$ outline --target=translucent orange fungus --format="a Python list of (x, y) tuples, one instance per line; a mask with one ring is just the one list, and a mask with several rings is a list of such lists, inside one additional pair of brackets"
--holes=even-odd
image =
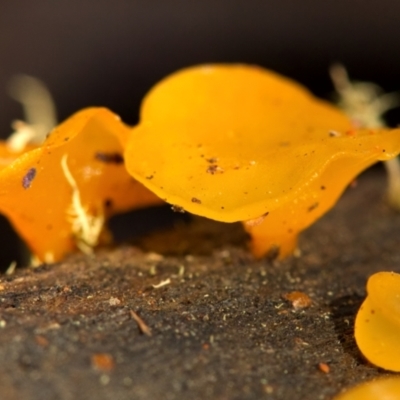
[(127, 168), (132, 176), (164, 200), (186, 211), (224, 222), (242, 221), (252, 237), (252, 250), (257, 257), (275, 249), (283, 257), (293, 252), (296, 247), (298, 234), (332, 207), (349, 182), (360, 172), (378, 160), (387, 160), (400, 152), (400, 130), (352, 130), (350, 120), (336, 108), (312, 96), (305, 88), (290, 80), (256, 66), (236, 65), (205, 65), (190, 68), (176, 73), (157, 84), (146, 97), (142, 105), (140, 124), (134, 128), (128, 142), (125, 157)]
[(351, 389), (347, 390), (343, 393), (334, 398), (334, 400), (400, 400), (400, 377), (396, 376), (395, 377), (383, 378), (363, 383)]
[(79, 248), (86, 252), (106, 238), (103, 229), (103, 222), (113, 214), (132, 208), (160, 202), (158, 198), (133, 179), (125, 170), (123, 162), (123, 144), (130, 132), (129, 128), (122, 124), (116, 115), (104, 108), (90, 108), (77, 113), (53, 130), (45, 142), (40, 146), (29, 146), (17, 153), (9, 149), (5, 143), (0, 144), (0, 212), (7, 216), (33, 252), (40, 260), (50, 262), (61, 259), (65, 254)]
[(400, 274), (396, 274), (391, 272), (379, 272), (370, 277), (367, 284), (367, 289), (368, 295), (358, 312), (355, 323), (355, 338), (358, 346), (363, 354), (371, 363), (387, 370), (400, 372)]

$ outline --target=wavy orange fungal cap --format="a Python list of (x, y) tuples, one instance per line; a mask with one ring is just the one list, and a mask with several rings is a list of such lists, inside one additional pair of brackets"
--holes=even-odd
[(142, 105), (140, 124), (132, 130), (125, 154), (126, 166), (131, 175), (164, 200), (189, 212), (224, 222), (249, 221), (245, 226), (252, 236), (252, 250), (259, 257), (274, 248), (279, 248), (281, 257), (288, 255), (295, 249), (298, 234), (333, 206), (348, 183), (361, 171), (377, 161), (394, 157), (400, 150), (400, 131), (352, 131), (349, 119), (336, 108), (312, 96), (305, 88), (290, 80), (259, 67), (242, 65), (203, 65), (179, 71), (157, 84), (146, 97)]
[(123, 144), (130, 132), (129, 128), (122, 124), (116, 115), (104, 108), (90, 108), (79, 112), (54, 129), (43, 145), (15, 154), (3, 143), (0, 147), (0, 212), (7, 216), (33, 252), (40, 260), (50, 262), (61, 259), (64, 255), (78, 248), (88, 251), (106, 237), (103, 230), (103, 222), (113, 214), (132, 208), (161, 202), (158, 198), (137, 182), (126, 172), (123, 162)]
[(392, 272), (379, 272), (370, 277), (367, 284), (367, 289), (368, 295), (359, 310), (355, 322), (355, 338), (358, 346), (362, 353), (371, 363), (384, 369), (393, 371), (400, 372), (400, 275)]
[(400, 400), (400, 376), (393, 376), (395, 377), (383, 378), (363, 383), (354, 387), (335, 397), (334, 400)]

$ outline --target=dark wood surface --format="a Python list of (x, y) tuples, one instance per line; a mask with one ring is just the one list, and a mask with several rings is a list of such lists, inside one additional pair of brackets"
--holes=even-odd
[[(332, 211), (301, 236), (302, 256), (281, 262), (254, 260), (244, 247), (245, 238), (239, 226), (201, 220), (144, 238), (135, 244), (100, 250), (94, 257), (72, 256), (64, 263), (17, 271), (13, 276), (2, 276), (0, 282), (0, 398), (4, 400), (99, 399), (121, 400), (128, 399), (330, 399), (346, 387), (386, 373), (367, 363), (360, 354), (353, 339), (353, 323), (356, 312), (365, 295), (365, 284), (369, 275), (380, 270), (400, 271), (399, 234), (400, 216), (388, 208), (384, 201), (385, 178), (382, 171), (374, 170), (360, 178), (356, 187), (350, 188)], [(297, 310), (284, 296), (297, 290), (310, 297), (311, 306)], [(158, 283), (170, 282), (157, 289)]]

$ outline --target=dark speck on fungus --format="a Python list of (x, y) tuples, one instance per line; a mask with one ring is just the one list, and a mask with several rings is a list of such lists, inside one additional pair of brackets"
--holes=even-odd
[(219, 172), (220, 173), (224, 172), (222, 168), (215, 164), (210, 165), (207, 169), (206, 172), (211, 174), (213, 175)]
[(124, 162), (124, 158), (123, 158), (122, 154), (118, 153), (108, 153), (98, 152), (95, 154), (95, 158), (99, 161), (106, 163), (110, 163), (121, 164)]
[(200, 200), (197, 198), (194, 197), (190, 200), (194, 203), (201, 204), (201, 200)]
[(32, 182), (36, 175), (36, 168), (30, 168), (26, 174), (24, 176), (22, 180), (22, 185), (24, 189), (26, 189), (30, 188)]
[(112, 199), (105, 199), (104, 204), (105, 208), (109, 209), (113, 206), (113, 202)]
[(309, 208), (308, 206), (308, 211), (310, 212), (317, 208), (319, 204), (317, 201), (316, 203), (312, 204)]

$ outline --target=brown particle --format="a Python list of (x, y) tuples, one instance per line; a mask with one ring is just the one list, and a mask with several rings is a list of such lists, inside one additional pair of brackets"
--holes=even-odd
[(298, 291), (292, 291), (294, 292), (287, 293), (283, 295), (283, 298), (291, 302), (293, 307), (297, 310), (297, 309), (301, 309), (309, 307), (311, 305), (312, 301), (308, 295), (302, 292)]
[(325, 190), (326, 188), (323, 184), (320, 188), (321, 190)]
[(96, 353), (91, 356), (91, 363), (93, 368), (99, 371), (106, 372), (108, 372), (114, 369), (115, 365), (115, 363), (113, 358), (110, 354), (106, 353)]
[(35, 341), (39, 346), (43, 347), (47, 347), (49, 344), (49, 342), (47, 338), (41, 335), (37, 335), (36, 337), (35, 335)]
[(198, 199), (194, 197), (190, 200), (194, 203), (201, 204), (201, 200)]
[(375, 310), (371, 309), (371, 314), (375, 314)]
[(150, 175), (145, 177), (147, 178), (145, 179), (149, 180), (153, 179), (154, 176), (152, 175)]
[(212, 164), (217, 163), (218, 159), (216, 157), (212, 157), (208, 159), (205, 160), (208, 162)]
[(318, 365), (318, 369), (322, 372), (326, 374), (328, 374), (330, 372), (330, 368), (328, 364), (324, 363), (319, 363)]
[(350, 188), (356, 188), (358, 184), (357, 180), (356, 179), (352, 181), (349, 185)]

